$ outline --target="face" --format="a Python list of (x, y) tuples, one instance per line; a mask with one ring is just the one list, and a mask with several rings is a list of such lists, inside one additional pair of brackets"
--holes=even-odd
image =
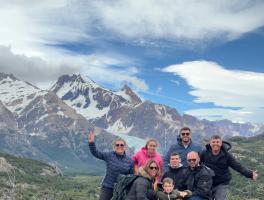
[(157, 167), (156, 163), (151, 163), (149, 167), (149, 173), (151, 177), (156, 177), (158, 172), (158, 165)]
[(190, 141), (191, 137), (191, 132), (188, 130), (182, 130), (180, 134), (181, 139), (183, 143), (188, 143)]
[(190, 152), (187, 156), (187, 158), (188, 166), (193, 169), (194, 168), (198, 166), (199, 164), (200, 159), (199, 158), (198, 154), (193, 152)]
[(154, 154), (156, 151), (157, 146), (156, 142), (152, 141), (150, 141), (147, 146), (147, 150), (150, 155)]
[(213, 151), (217, 152), (220, 151), (222, 144), (222, 140), (220, 139), (211, 139), (210, 144), (211, 147)]
[(116, 141), (114, 146), (114, 150), (117, 154), (122, 155), (125, 153), (126, 147), (124, 141), (119, 140), (117, 141)]
[(170, 183), (166, 182), (163, 184), (163, 188), (164, 192), (169, 193), (173, 191), (174, 185)]
[(170, 159), (170, 165), (173, 167), (179, 167), (181, 162), (180, 156), (178, 155), (173, 155), (175, 156), (171, 156)]

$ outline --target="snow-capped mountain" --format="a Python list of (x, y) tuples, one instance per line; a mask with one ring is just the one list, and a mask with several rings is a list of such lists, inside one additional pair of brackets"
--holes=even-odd
[(184, 126), (188, 126), (192, 129), (193, 135), (193, 140), (198, 141), (203, 138), (207, 138), (214, 134), (218, 134), (227, 137), (239, 135), (248, 136), (259, 134), (264, 132), (264, 124), (257, 125), (249, 123), (242, 124), (238, 123), (234, 123), (228, 120), (214, 121), (200, 120), (193, 116), (187, 115), (180, 115), (176, 109), (149, 101), (143, 101), (128, 86), (124, 86), (120, 91), (116, 92), (103, 88), (91, 80), (85, 80), (79, 75), (62, 75), (49, 91), (44, 91), (26, 82), (22, 81), (11, 75), (0, 73), (0, 150), (10, 153), (55, 162), (60, 165), (63, 169), (79, 170), (86, 171), (89, 166), (98, 165), (97, 161), (93, 158), (89, 152), (87, 142), (87, 133), (91, 127), (95, 127), (97, 131), (97, 144), (100, 149), (111, 149), (111, 141), (117, 136), (122, 137), (127, 140), (129, 146), (136, 150), (143, 146), (146, 140), (151, 137), (156, 138), (160, 144), (160, 152), (164, 152), (170, 144), (175, 143), (179, 129)]
[(14, 75), (10, 74), (0, 73), (0, 101), (2, 101), (9, 110), (18, 114), (22, 111), (22, 109), (28, 105), (31, 100), (40, 95), (42, 95), (46, 93), (46, 91), (41, 90), (35, 86), (27, 82), (17, 79)]
[[(111, 111), (121, 107), (125, 105), (127, 106), (134, 105), (135, 101), (135, 97), (130, 99), (134, 101), (133, 103), (128, 100), (129, 94), (123, 93), (125, 95), (124, 98), (121, 94), (117, 94), (110, 90), (104, 88), (100, 86), (91, 80), (85, 80), (79, 75), (67, 75), (61, 76), (58, 80), (52, 87), (50, 90), (57, 94), (64, 102), (76, 110), (79, 114), (83, 115), (87, 119), (94, 119), (99, 118), (105, 115)], [(136, 99), (137, 102), (141, 100)], [(131, 93), (132, 95), (135, 93)]]
[(139, 104), (143, 102), (142, 101), (138, 96), (131, 88), (126, 85), (124, 85), (122, 89), (119, 91), (114, 93), (116, 94), (123, 97), (124, 98), (128, 101), (133, 105), (134, 105), (134, 106)]
[(5, 129), (18, 130), (18, 127), (17, 122), (15, 117), (12, 113), (12, 112), (7, 109), (1, 101), (0, 102), (0, 129)]

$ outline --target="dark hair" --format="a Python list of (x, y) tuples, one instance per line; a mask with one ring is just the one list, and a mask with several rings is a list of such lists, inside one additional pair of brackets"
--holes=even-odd
[(219, 139), (222, 140), (220, 135), (213, 135), (212, 137), (211, 135), (211, 140), (215, 139)]
[(186, 126), (187, 127), (184, 127), (180, 129), (180, 134), (183, 130), (187, 130), (191, 132), (191, 129), (190, 128)]
[(176, 152), (172, 152), (170, 155), (170, 157), (173, 156), (180, 156), (180, 154)]

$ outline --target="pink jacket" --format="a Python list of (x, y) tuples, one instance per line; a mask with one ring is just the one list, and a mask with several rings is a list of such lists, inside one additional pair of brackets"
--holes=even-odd
[(144, 147), (142, 147), (141, 150), (140, 150), (133, 155), (132, 158), (134, 161), (135, 167), (139, 167), (144, 166), (147, 162), (149, 160), (155, 160), (158, 164), (160, 168), (160, 172), (162, 173), (162, 166), (163, 164), (161, 156), (156, 152), (155, 153), (152, 157), (149, 157), (147, 151), (148, 150)]

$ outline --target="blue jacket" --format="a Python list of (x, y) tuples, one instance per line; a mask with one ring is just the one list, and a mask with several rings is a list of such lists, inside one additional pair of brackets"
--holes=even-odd
[(168, 166), (170, 159), (170, 157), (171, 153), (176, 152), (180, 155), (182, 165), (185, 167), (187, 167), (188, 166), (187, 161), (187, 154), (192, 151), (195, 151), (199, 153), (200, 154), (202, 150), (202, 147), (199, 145), (192, 142), (192, 139), (189, 144), (186, 148), (183, 145), (180, 137), (177, 138), (177, 143), (172, 145), (171, 146), (168, 151), (164, 158), (164, 162), (163, 160), (164, 166), (164, 171), (166, 171), (168, 170)]
[(132, 159), (125, 154), (123, 155), (119, 155), (117, 154), (113, 151), (106, 152), (102, 152), (96, 149), (96, 147), (95, 143), (89, 143), (89, 147), (92, 154), (94, 156), (99, 159), (104, 160), (106, 164), (106, 174), (102, 182), (102, 186), (108, 188), (113, 188), (119, 174), (125, 174), (123, 175), (129, 174), (133, 174), (134, 172), (134, 163)]

